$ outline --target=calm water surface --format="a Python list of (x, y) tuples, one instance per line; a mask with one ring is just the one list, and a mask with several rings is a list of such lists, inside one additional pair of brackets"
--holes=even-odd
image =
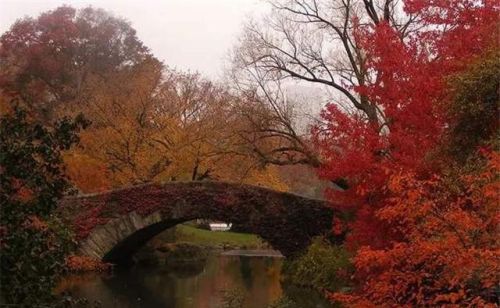
[(76, 275), (67, 277), (63, 283), (64, 288), (74, 295), (84, 297), (92, 301), (99, 301), (103, 307), (169, 307), (182, 308), (189, 307), (212, 308), (221, 307), (228, 292), (237, 293), (244, 298), (244, 307), (253, 308), (265, 308), (285, 294), (300, 302), (300, 307), (328, 307), (327, 303), (315, 292), (298, 288), (282, 286), (280, 282), (280, 274), (282, 262), (282, 258), (268, 257), (213, 255), (206, 260), (188, 267), (170, 268), (159, 266), (137, 266), (124, 270), (117, 270), (112, 274), (104, 275), (94, 274)]

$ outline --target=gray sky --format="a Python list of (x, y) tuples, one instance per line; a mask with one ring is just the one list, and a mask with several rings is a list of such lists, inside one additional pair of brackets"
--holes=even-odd
[(24, 16), (37, 16), (42, 12), (52, 9), (64, 4), (78, 8), (90, 5), (102, 8), (130, 21), (136, 30), (140, 39), (151, 49), (155, 56), (162, 60), (171, 67), (183, 70), (197, 71), (211, 78), (216, 78), (220, 76), (224, 60), (229, 50), (236, 41), (245, 19), (251, 16), (258, 16), (266, 12), (267, 5), (259, 0), (0, 0), (0, 34), (9, 29), (15, 20)]

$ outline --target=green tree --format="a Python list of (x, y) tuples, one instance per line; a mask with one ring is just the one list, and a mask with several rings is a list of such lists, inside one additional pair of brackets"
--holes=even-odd
[(0, 225), (1, 303), (26, 307), (55, 305), (56, 299), (52, 292), (58, 276), (63, 270), (65, 256), (71, 247), (70, 233), (56, 216), (57, 201), (67, 192), (70, 186), (64, 174), (62, 163), (61, 151), (66, 150), (79, 141), (77, 132), (87, 124), (83, 117), (78, 117), (73, 120), (65, 118), (57, 122), (49, 129), (32, 120), (26, 112), (17, 106), (13, 111), (2, 115), (0, 119)]
[(469, 65), (466, 71), (457, 75), (450, 79), (450, 86), (452, 90), (452, 99), (448, 109), (448, 114), (450, 125), (448, 132), (448, 143), (446, 149), (459, 165), (463, 165), (466, 160), (477, 154), (478, 147), (486, 147), (493, 141), (497, 140), (499, 124), (498, 117), (499, 113), (499, 94), (500, 80), (498, 77), (500, 74), (500, 61), (498, 61), (500, 54), (500, 50), (496, 49), (487, 52), (481, 57)]
[(294, 285), (309, 287), (319, 291), (338, 291), (342, 289), (349, 288), (349, 278), (353, 273), (353, 268), (350, 262), (350, 256), (348, 252), (344, 247), (333, 245), (324, 238), (315, 238), (313, 242), (302, 255), (294, 259), (286, 260), (283, 269), (285, 280)]

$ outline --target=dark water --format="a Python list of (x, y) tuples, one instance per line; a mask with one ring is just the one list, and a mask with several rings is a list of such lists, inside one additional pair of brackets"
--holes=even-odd
[(62, 288), (67, 290), (74, 295), (84, 297), (92, 301), (99, 301), (103, 307), (170, 307), (181, 308), (190, 307), (211, 308), (225, 307), (224, 303), (230, 298), (242, 301), (244, 307), (264, 308), (284, 296), (295, 299), (300, 307), (328, 307), (325, 301), (315, 292), (298, 288), (282, 286), (280, 282), (280, 272), (283, 258), (211, 255), (207, 260), (184, 266), (170, 268), (159, 266), (149, 267), (135, 266), (126, 270), (119, 270), (107, 275), (91, 274), (68, 276), (62, 284)]

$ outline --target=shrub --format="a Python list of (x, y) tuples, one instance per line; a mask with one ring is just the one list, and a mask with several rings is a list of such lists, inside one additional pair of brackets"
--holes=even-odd
[(86, 124), (81, 118), (74, 121), (64, 119), (56, 123), (49, 129), (30, 120), (26, 112), (16, 106), (13, 111), (2, 116), (0, 120), (0, 250), (1, 276), (0, 274), (2, 304), (21, 306), (56, 306), (56, 299), (52, 292), (57, 279), (64, 269), (64, 258), (71, 248), (71, 234), (55, 215), (58, 199), (62, 197), (69, 187), (62, 166), (61, 151), (68, 149), (79, 140), (75, 131)]
[(349, 278), (353, 270), (349, 260), (349, 255), (345, 249), (341, 246), (336, 246), (332, 245), (322, 238), (316, 238), (303, 255), (291, 260), (286, 260), (284, 264), (283, 271), (286, 280), (293, 284), (310, 287), (321, 291), (326, 290), (331, 291), (346, 288), (348, 285)]

